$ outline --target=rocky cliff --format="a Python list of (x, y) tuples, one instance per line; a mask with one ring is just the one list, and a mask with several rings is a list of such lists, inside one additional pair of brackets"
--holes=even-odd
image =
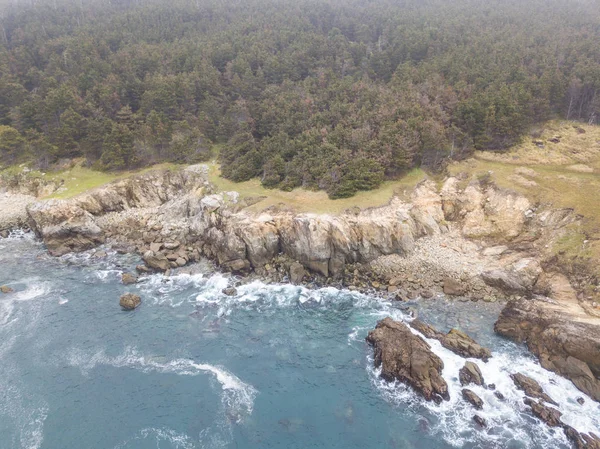
[[(424, 181), (417, 186), (407, 202), (395, 197), (385, 206), (357, 211), (351, 210), (336, 216), (299, 213), (273, 208), (256, 213), (248, 211), (236, 192), (217, 192), (206, 180), (206, 166), (193, 166), (185, 169), (155, 171), (115, 182), (68, 200), (37, 201), (26, 207), (30, 226), (45, 243), (49, 251), (56, 255), (88, 249), (105, 242), (126, 246), (142, 255), (147, 267), (140, 266), (139, 270), (168, 270), (183, 266), (203, 256), (214, 260), (222, 269), (239, 273), (256, 273), (266, 278), (299, 282), (308, 277), (318, 277), (324, 282), (335, 280), (351, 288), (374, 288), (399, 299), (419, 296), (426, 298), (442, 291), (446, 294), (485, 300), (529, 298), (537, 313), (527, 307), (507, 308), (496, 327), (498, 332), (520, 341), (526, 341), (545, 366), (570, 378), (583, 390), (597, 398), (598, 367), (591, 361), (600, 359), (598, 345), (593, 342), (580, 352), (564, 342), (575, 342), (581, 333), (596, 334), (600, 320), (591, 316), (600, 314), (597, 303), (578, 297), (559, 267), (552, 266), (552, 247), (581, 219), (568, 209), (556, 210), (535, 205), (519, 194), (497, 188), (492, 184), (448, 178), (439, 189), (433, 181)], [(560, 302), (569, 302), (587, 317), (595, 332), (575, 326), (558, 326), (561, 321), (572, 322), (572, 316), (559, 309), (554, 311), (550, 323), (542, 320), (550, 296)]]

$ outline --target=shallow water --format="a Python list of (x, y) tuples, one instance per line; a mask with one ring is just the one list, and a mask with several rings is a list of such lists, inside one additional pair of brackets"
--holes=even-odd
[[(330, 289), (311, 291), (291, 285), (267, 286), (257, 282), (238, 288), (240, 296), (233, 298), (220, 294), (229, 279), (219, 274), (178, 275), (167, 278), (154, 274), (133, 287), (119, 284), (120, 272), (134, 268), (137, 258), (113, 254), (101, 259), (90, 253), (56, 259), (48, 257), (40, 245), (27, 236), (0, 240), (0, 285), (11, 285), (16, 293), (0, 295), (0, 448), (299, 448), (522, 448), (569, 448), (561, 430), (550, 430), (528, 415), (520, 394), (516, 393), (507, 374), (520, 370), (536, 378), (560, 405), (564, 420), (581, 431), (600, 430), (600, 408), (588, 398), (582, 407), (575, 400), (583, 395), (567, 381), (542, 369), (524, 349), (495, 336), (491, 330), (500, 305), (440, 300), (411, 304), (421, 318), (443, 330), (457, 325), (494, 351), (489, 363), (479, 363), (487, 383), (495, 383), (508, 399), (500, 403), (490, 390), (472, 387), (487, 403), (481, 413), (490, 426), (483, 432), (472, 424), (473, 409), (462, 401), (457, 377), (464, 360), (430, 340), (435, 351), (445, 361), (444, 376), (449, 381), (451, 400), (438, 406), (425, 403), (406, 386), (381, 381), (372, 365), (372, 350), (363, 342), (368, 331), (384, 316), (409, 320), (405, 305), (384, 302), (360, 294)], [(140, 292), (144, 303), (135, 312), (122, 312), (117, 299), (125, 291)]]

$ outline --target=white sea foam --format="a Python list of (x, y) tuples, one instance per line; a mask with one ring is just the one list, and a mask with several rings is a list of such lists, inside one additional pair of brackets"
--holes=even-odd
[[(46, 298), (51, 290), (51, 284), (48, 282), (41, 282), (36, 279), (26, 279), (21, 282), (27, 285), (25, 289), (0, 296), (0, 325), (8, 325), (18, 320), (19, 318), (15, 312), (16, 304), (20, 302), (24, 302)], [(28, 310), (28, 315), (32, 316), (36, 314), (34, 310)], [(31, 322), (35, 321), (33, 318)]]
[(142, 429), (136, 433), (133, 437), (117, 445), (114, 449), (121, 449), (126, 448), (131, 441), (138, 440), (149, 441), (150, 444), (154, 443), (157, 448), (164, 447), (160, 444), (164, 442), (168, 443), (170, 448), (175, 449), (194, 449), (197, 447), (191, 437), (185, 434), (176, 432), (172, 429), (166, 428), (155, 428), (151, 427)]
[[(426, 339), (432, 349), (444, 362), (443, 375), (448, 384), (450, 399), (438, 405), (426, 402), (409, 387), (399, 382), (388, 382), (380, 378), (380, 369), (374, 368), (372, 358), (368, 357), (367, 368), (372, 382), (386, 399), (399, 406), (414, 408), (424, 407), (435, 416), (431, 431), (440, 435), (450, 444), (456, 447), (463, 447), (468, 443), (482, 448), (495, 447), (508, 447), (512, 443), (519, 442), (527, 447), (537, 447), (551, 449), (570, 446), (561, 428), (551, 428), (531, 417), (527, 407), (523, 402), (523, 393), (516, 389), (509, 374), (521, 371), (538, 381), (549, 395), (560, 404), (559, 409), (563, 414), (563, 421), (581, 432), (600, 431), (600, 406), (577, 390), (571, 382), (544, 369), (530, 356), (515, 346), (511, 352), (495, 352), (488, 362), (472, 359), (480, 368), (486, 384), (495, 384), (497, 390), (505, 396), (505, 400), (499, 400), (491, 390), (473, 384), (468, 387), (484, 400), (484, 410), (476, 411), (462, 399), (461, 388), (457, 373), (466, 360), (446, 349), (436, 339)], [(475, 413), (487, 420), (487, 428), (482, 431), (475, 431), (472, 418)], [(575, 401), (580, 395), (587, 399), (582, 407)], [(416, 330), (410, 329), (416, 334), (421, 335)]]
[[(14, 377), (18, 370), (2, 356), (2, 363), (0, 367), (0, 419), (5, 420), (10, 423), (14, 431), (13, 438), (13, 446), (25, 449), (38, 449), (41, 445), (43, 441), (43, 429), (45, 420), (48, 414), (48, 406), (44, 401), (31, 394), (24, 392), (22, 382)], [(8, 443), (8, 441), (4, 441), (1, 443)]]
[(169, 362), (163, 362), (158, 359), (141, 355), (134, 349), (130, 348), (120, 355), (115, 357), (109, 357), (102, 351), (90, 356), (75, 350), (70, 352), (68, 358), (69, 364), (79, 367), (84, 375), (88, 375), (93, 368), (98, 365), (108, 365), (116, 367), (129, 367), (145, 372), (173, 373), (179, 375), (195, 376), (204, 373), (211, 373), (220, 385), (223, 392), (221, 396), (222, 404), (228, 417), (239, 423), (252, 413), (254, 401), (257, 392), (253, 386), (245, 383), (236, 376), (222, 367), (201, 363), (197, 363), (189, 359), (176, 359)]

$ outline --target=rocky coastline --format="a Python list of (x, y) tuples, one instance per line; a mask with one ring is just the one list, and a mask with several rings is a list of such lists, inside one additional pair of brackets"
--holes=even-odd
[[(105, 244), (124, 252), (139, 252), (145, 264), (137, 267), (139, 272), (185, 270), (186, 266), (207, 257), (222, 270), (250, 279), (258, 277), (268, 282), (289, 282), (317, 286), (329, 285), (367, 292), (400, 301), (419, 298), (424, 300), (442, 294), (463, 301), (501, 301), (507, 303), (494, 328), (497, 333), (526, 344), (545, 367), (570, 379), (579, 389), (600, 401), (600, 309), (594, 297), (578, 295), (580, 283), (598, 280), (579, 278), (572, 283), (552, 256), (552, 246), (583, 218), (568, 209), (555, 209), (530, 202), (525, 196), (499, 188), (486, 180), (465, 180), (450, 176), (440, 185), (428, 180), (417, 185), (407, 201), (395, 197), (385, 206), (360, 210), (349, 210), (337, 216), (297, 213), (282, 206), (251, 213), (247, 207), (257, 199), (242, 199), (237, 192), (219, 192), (207, 179), (207, 166), (198, 165), (176, 170), (157, 170), (117, 181), (66, 200), (36, 200), (36, 192), (20, 185), (18, 191), (6, 186), (0, 202), (4, 210), (0, 233), (27, 225), (55, 256), (86, 250)], [(441, 334), (421, 322), (418, 331), (449, 346), (461, 347), (463, 351), (479, 350), (480, 359), (489, 355), (460, 335)], [(533, 411), (545, 412), (539, 406), (531, 404)], [(444, 397), (435, 388), (432, 397)], [(476, 402), (468, 392), (462, 394)], [(233, 287), (227, 294), (236, 295)], [(136, 282), (132, 275), (127, 282)]]

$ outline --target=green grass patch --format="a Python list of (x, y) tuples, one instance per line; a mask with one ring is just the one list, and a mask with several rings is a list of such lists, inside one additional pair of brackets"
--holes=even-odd
[(237, 183), (221, 177), (218, 164), (214, 161), (209, 164), (209, 181), (222, 191), (238, 191), (242, 198), (263, 198), (248, 209), (255, 211), (260, 211), (272, 206), (279, 206), (288, 207), (299, 212), (307, 212), (337, 214), (354, 207), (365, 208), (380, 206), (387, 204), (394, 195), (404, 196), (409, 194), (417, 183), (428, 177), (426, 173), (420, 169), (414, 169), (398, 180), (384, 182), (379, 188), (368, 191), (361, 191), (349, 198), (335, 199), (330, 199), (325, 191), (312, 191), (298, 188), (288, 192), (276, 189), (267, 189), (262, 186), (259, 179), (253, 179), (248, 181)]

